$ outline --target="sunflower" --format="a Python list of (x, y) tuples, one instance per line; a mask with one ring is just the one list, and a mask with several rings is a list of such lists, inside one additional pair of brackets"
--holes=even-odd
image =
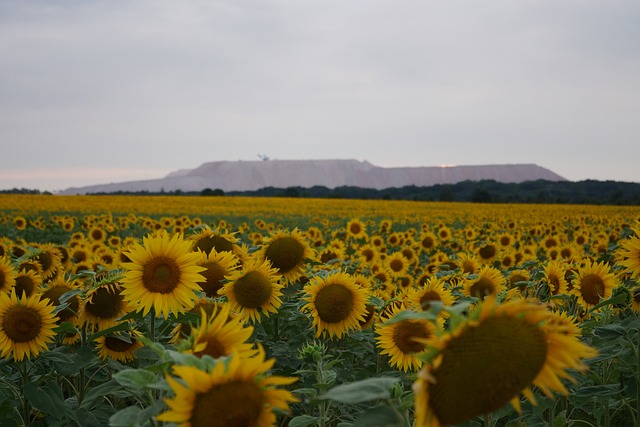
[(498, 254), (498, 250), (496, 245), (492, 243), (487, 243), (477, 249), (477, 254), (482, 263), (489, 264), (494, 260)]
[(530, 272), (525, 269), (518, 269), (510, 272), (508, 279), (509, 287), (512, 288), (518, 287), (519, 291), (523, 293), (526, 291), (527, 285), (520, 282), (526, 282), (530, 280)]
[(367, 313), (366, 307), (367, 291), (356, 284), (351, 276), (345, 273), (332, 273), (325, 278), (317, 277), (304, 287), (306, 305), (302, 306), (302, 310), (311, 314), (313, 325), (316, 329), (316, 337), (326, 334), (340, 338), (350, 330), (358, 327), (359, 322), (363, 322)]
[(143, 239), (143, 245), (137, 244), (126, 254), (132, 262), (123, 264), (127, 271), (123, 281), (122, 295), (138, 310), (142, 310), (144, 316), (153, 308), (156, 314), (162, 313), (163, 317), (168, 318), (170, 311), (175, 314), (182, 313), (193, 306), (197, 296), (196, 291), (202, 290), (198, 283), (206, 280), (200, 273), (205, 267), (198, 266), (199, 252), (191, 252), (191, 242), (183, 240), (180, 233), (170, 237), (166, 231), (162, 230), (154, 236), (148, 236)]
[(544, 277), (549, 287), (551, 295), (562, 295), (567, 293), (568, 289), (568, 285), (567, 280), (565, 280), (567, 269), (566, 263), (559, 261), (549, 261), (544, 268)]
[(18, 297), (21, 297), (23, 293), (28, 297), (32, 295), (41, 284), (42, 280), (41, 276), (34, 270), (21, 270), (15, 277), (15, 285), (14, 289)]
[(210, 373), (191, 366), (174, 366), (173, 371), (183, 382), (167, 377), (168, 382), (175, 394), (175, 397), (164, 399), (170, 409), (157, 416), (157, 420), (174, 423), (181, 427), (215, 427), (238, 426), (267, 427), (276, 425), (276, 417), (274, 410), (289, 412), (289, 403), (298, 401), (289, 391), (275, 387), (296, 382), (297, 378), (269, 375), (268, 372), (275, 363), (274, 359), (265, 360), (264, 350), (260, 347), (255, 357), (242, 358), (234, 354), (227, 363), (216, 363)]
[(489, 295), (495, 295), (505, 290), (506, 290), (506, 279), (498, 269), (490, 266), (486, 266), (477, 273), (477, 278), (473, 279), (469, 278), (465, 280), (464, 287), (464, 294), (468, 296), (472, 296), (483, 299)]
[[(66, 281), (61, 275), (45, 285), (41, 290), (41, 299), (47, 299), (55, 306), (60, 305), (60, 298), (66, 293), (77, 289), (77, 287), (74, 283)], [(74, 295), (66, 301), (67, 307), (55, 314), (59, 318), (59, 322), (72, 321), (76, 319), (79, 309), (80, 301), (77, 295)]]
[(99, 285), (89, 290), (80, 305), (78, 313), (78, 323), (81, 325), (87, 324), (90, 328), (102, 330), (116, 325), (118, 319), (129, 311), (130, 307), (122, 294), (122, 285), (118, 282), (112, 282)]
[(40, 247), (33, 258), (33, 259), (39, 263), (42, 269), (41, 276), (46, 279), (53, 277), (56, 271), (61, 265), (61, 259), (58, 250), (56, 246), (52, 244), (45, 244)]
[(400, 251), (391, 254), (385, 258), (384, 262), (387, 268), (385, 269), (395, 278), (400, 277), (406, 274), (409, 267), (409, 262)]
[(226, 277), (228, 281), (218, 293), (226, 296), (233, 309), (237, 311), (243, 320), (249, 319), (255, 322), (259, 322), (261, 318), (261, 313), (268, 317), (270, 313), (276, 313), (278, 308), (282, 303), (280, 298), (282, 285), (278, 283), (278, 271), (270, 265), (268, 260), (253, 259), (244, 264), (241, 270), (236, 270)]
[(217, 229), (213, 230), (207, 226), (204, 226), (200, 232), (189, 237), (189, 239), (192, 243), (194, 251), (200, 250), (208, 254), (214, 249), (219, 253), (224, 251), (236, 253), (237, 249), (238, 240), (235, 236), (235, 233), (230, 233)]
[(10, 258), (6, 256), (2, 256), (0, 259), (0, 293), (8, 293), (14, 288), (15, 284), (16, 271), (14, 269), (11, 263)]
[(56, 318), (53, 312), (54, 307), (48, 304), (48, 300), (41, 300), (37, 294), (31, 297), (23, 296), (19, 299), (14, 292), (10, 294), (0, 293), (0, 357), (7, 358), (11, 355), (17, 361), (37, 355), (47, 349), (48, 344), (53, 341), (55, 335), (54, 330)]
[(631, 290), (631, 309), (636, 313), (640, 313), (640, 286), (638, 286), (632, 289)]
[(630, 274), (635, 278), (640, 278), (640, 227), (633, 229), (636, 235), (634, 236), (619, 242), (619, 246), (615, 253), (618, 265), (625, 267), (624, 272)]
[(359, 246), (356, 252), (361, 262), (366, 265), (370, 265), (374, 263), (378, 260), (379, 255), (378, 253), (378, 249), (374, 246), (370, 244), (366, 244)]
[[(390, 356), (389, 364), (393, 367), (400, 369), (405, 372), (418, 369), (422, 366), (423, 362), (421, 355), (426, 349), (426, 342), (436, 334), (436, 327), (433, 323), (423, 319), (410, 319), (394, 322), (396, 323), (383, 323), (376, 328), (376, 342), (381, 354)], [(392, 319), (403, 310), (395, 306), (387, 316), (381, 318), (382, 323)]]
[(191, 345), (188, 351), (199, 357), (206, 355), (216, 358), (230, 355), (235, 352), (241, 357), (250, 357), (254, 352), (252, 345), (248, 342), (253, 332), (253, 326), (244, 327), (240, 320), (230, 320), (230, 304), (224, 304), (216, 307), (215, 311), (209, 316), (203, 309), (201, 313), (202, 322), (199, 326), (192, 329), (190, 340)]
[(106, 239), (106, 234), (102, 226), (94, 226), (88, 231), (87, 236), (88, 236), (90, 241), (95, 243), (96, 242), (104, 242)]
[(263, 245), (257, 253), (257, 257), (263, 260), (268, 260), (275, 269), (289, 282), (294, 282), (304, 274), (305, 261), (314, 257), (314, 251), (309, 246), (303, 234), (295, 228), (292, 232), (279, 231), (272, 235)]
[(27, 221), (24, 217), (20, 216), (16, 216), (15, 218), (14, 216), (13, 223), (15, 228), (20, 231), (25, 229), (27, 225)]
[(351, 237), (356, 239), (365, 238), (367, 237), (366, 224), (360, 220), (356, 218), (349, 220), (346, 226), (346, 233), (348, 237)]
[(434, 339), (429, 344), (434, 352), (430, 362), (424, 366), (413, 386), (415, 394), (416, 426), (422, 427), (441, 426), (461, 423), (477, 416), (495, 411), (510, 402), (520, 412), (520, 394), (524, 395), (535, 404), (531, 386), (536, 386), (549, 397), (553, 398), (553, 391), (568, 395), (567, 390), (560, 380), (569, 377), (568, 370), (584, 371), (586, 367), (581, 359), (594, 356), (598, 353), (580, 341), (577, 330), (566, 319), (551, 312), (542, 305), (520, 300), (512, 301), (497, 305), (494, 297), (490, 296), (483, 301), (478, 309), (470, 315), (468, 320), (452, 331)]
[(571, 294), (578, 297), (578, 302), (586, 309), (594, 306), (602, 300), (610, 299), (613, 289), (619, 285), (619, 280), (615, 274), (611, 271), (609, 266), (603, 262), (597, 263), (588, 260), (585, 265), (577, 270), (574, 278), (572, 282), (573, 287)]
[(428, 310), (431, 306), (430, 302), (435, 301), (441, 302), (444, 306), (450, 306), (454, 304), (455, 300), (450, 290), (445, 289), (445, 283), (441, 278), (431, 277), (419, 288), (411, 289), (408, 294), (407, 302), (409, 307), (417, 311), (423, 311)]
[(230, 274), (235, 269), (239, 259), (231, 252), (225, 251), (218, 253), (214, 248), (207, 254), (204, 252), (200, 252), (200, 257), (196, 264), (206, 269), (200, 273), (205, 277), (205, 281), (199, 283), (200, 288), (204, 291), (207, 297), (215, 298), (219, 296), (218, 291), (223, 287), (226, 275)]
[(436, 248), (437, 244), (437, 237), (431, 232), (425, 232), (421, 234), (419, 242), (419, 246), (422, 251), (428, 253), (432, 252)]
[(135, 359), (134, 355), (136, 351), (144, 346), (144, 345), (140, 339), (143, 336), (137, 331), (133, 330), (126, 332), (121, 332), (120, 335), (110, 334), (99, 337), (95, 340), (98, 351), (98, 357), (103, 360), (109, 359), (118, 361), (122, 363), (126, 363)]

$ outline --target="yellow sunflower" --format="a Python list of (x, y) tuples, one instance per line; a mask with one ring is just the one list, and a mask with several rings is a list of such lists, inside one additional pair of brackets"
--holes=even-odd
[(15, 277), (15, 285), (14, 290), (19, 298), (24, 294), (28, 297), (32, 295), (42, 283), (42, 278), (36, 271), (32, 270), (21, 270)]
[(465, 253), (459, 253), (457, 262), (462, 272), (466, 274), (475, 274), (479, 271), (481, 267), (481, 263), (479, 259), (475, 256), (471, 254)]
[(16, 272), (11, 263), (10, 258), (6, 256), (2, 256), (0, 259), (0, 293), (8, 293), (15, 287), (15, 282)]
[(506, 280), (499, 269), (489, 266), (484, 266), (477, 274), (477, 278), (473, 279), (469, 278), (465, 280), (463, 293), (468, 296), (472, 296), (483, 299), (489, 295), (495, 295), (505, 290), (506, 290)]
[(346, 226), (346, 233), (348, 237), (351, 237), (356, 239), (365, 238), (367, 237), (366, 224), (360, 220), (356, 218), (349, 220)]
[(303, 234), (295, 228), (292, 232), (279, 231), (272, 235), (263, 245), (257, 253), (257, 257), (263, 260), (268, 260), (275, 269), (289, 282), (294, 282), (304, 274), (305, 261), (314, 257), (314, 250), (310, 248)]
[(540, 304), (517, 300), (497, 305), (494, 297), (490, 296), (484, 300), (476, 311), (453, 331), (436, 338), (429, 343), (435, 354), (429, 363), (423, 367), (413, 387), (415, 394), (416, 427), (442, 426), (461, 423), (472, 418), (495, 411), (510, 402), (520, 412), (520, 397), (523, 393), (532, 403), (536, 403), (530, 386), (536, 386), (549, 397), (553, 397), (553, 392), (569, 394), (560, 379), (571, 379), (567, 371), (574, 370), (582, 371), (586, 368), (581, 359), (595, 356), (597, 352), (580, 341), (577, 330), (567, 320), (553, 313)]
[(241, 269), (233, 272), (226, 277), (228, 281), (218, 293), (226, 296), (231, 306), (243, 320), (249, 319), (255, 322), (260, 322), (262, 313), (267, 317), (271, 313), (276, 313), (278, 308), (282, 303), (280, 298), (282, 285), (278, 281), (278, 271), (270, 266), (270, 261), (254, 259), (245, 263)]
[(566, 263), (561, 261), (549, 261), (544, 268), (544, 277), (549, 287), (551, 295), (562, 295), (567, 293), (568, 289), (568, 282), (564, 279), (568, 269)]
[(144, 346), (144, 345), (140, 339), (143, 336), (137, 331), (134, 330), (130, 331), (120, 332), (120, 335), (108, 335), (99, 337), (95, 340), (98, 351), (98, 357), (103, 360), (109, 359), (118, 361), (122, 363), (126, 363), (134, 360), (136, 351)]
[(632, 289), (631, 290), (631, 309), (636, 313), (640, 313), (640, 286), (638, 286)]
[(230, 320), (230, 304), (224, 304), (217, 307), (215, 311), (209, 316), (203, 309), (201, 315), (202, 320), (199, 326), (192, 328), (190, 340), (191, 345), (188, 352), (200, 357), (204, 355), (208, 355), (214, 358), (228, 356), (234, 353), (241, 357), (249, 357), (255, 352), (251, 343), (248, 342), (253, 332), (253, 327), (250, 326), (246, 327), (238, 320)]
[(419, 288), (410, 289), (407, 299), (408, 306), (417, 311), (423, 311), (428, 310), (431, 306), (430, 302), (436, 301), (441, 303), (446, 306), (451, 306), (455, 301), (451, 291), (445, 288), (445, 282), (441, 278), (431, 277)]
[(89, 290), (80, 304), (78, 315), (78, 322), (80, 326), (86, 324), (91, 329), (95, 329), (102, 330), (116, 325), (118, 319), (129, 311), (130, 307), (122, 294), (122, 288), (121, 284), (116, 282), (99, 285)]
[(156, 315), (162, 314), (164, 318), (168, 318), (171, 311), (175, 314), (181, 313), (194, 306), (194, 301), (198, 298), (196, 291), (202, 290), (198, 283), (206, 280), (200, 273), (205, 268), (197, 265), (200, 253), (191, 251), (191, 242), (183, 240), (181, 234), (176, 234), (171, 237), (163, 230), (155, 235), (144, 237), (142, 245), (136, 244), (126, 255), (132, 262), (122, 264), (128, 270), (123, 280), (122, 296), (138, 310), (142, 310), (145, 316), (153, 308)]
[(498, 254), (498, 250), (497, 246), (493, 243), (487, 243), (477, 249), (477, 254), (482, 263), (486, 264), (490, 264), (495, 259)]
[(216, 427), (239, 426), (268, 427), (276, 425), (276, 416), (273, 410), (289, 412), (289, 403), (298, 401), (289, 391), (275, 387), (294, 383), (297, 378), (268, 375), (268, 371), (275, 363), (274, 359), (265, 360), (264, 350), (259, 348), (257, 356), (249, 358), (242, 358), (234, 354), (227, 363), (216, 363), (210, 373), (190, 366), (174, 366), (173, 371), (182, 381), (167, 377), (168, 382), (175, 394), (175, 397), (164, 399), (169, 409), (158, 416), (156, 420), (175, 423), (180, 427)]
[[(63, 276), (59, 276), (45, 285), (41, 290), (41, 299), (47, 299), (55, 306), (60, 305), (60, 298), (66, 293), (77, 289), (76, 284), (65, 280)], [(80, 300), (76, 294), (66, 301), (67, 307), (64, 309), (56, 313), (59, 322), (74, 321), (77, 317), (79, 310)]]
[(204, 291), (207, 297), (214, 298), (219, 296), (218, 291), (224, 286), (225, 276), (235, 270), (238, 263), (238, 258), (231, 252), (225, 251), (218, 253), (214, 248), (207, 254), (204, 252), (200, 252), (200, 257), (196, 263), (205, 269), (201, 273), (205, 280), (199, 283), (200, 288)]
[(189, 239), (193, 246), (193, 251), (201, 250), (207, 254), (214, 250), (219, 253), (224, 251), (236, 253), (237, 249), (238, 240), (234, 233), (230, 233), (225, 230), (216, 229), (214, 230), (205, 225), (199, 232), (189, 237)]
[(625, 268), (624, 272), (631, 274), (632, 277), (636, 278), (640, 278), (640, 227), (636, 228), (633, 228), (635, 235), (619, 242), (619, 248), (617, 249), (615, 254), (618, 261), (617, 263)]
[(334, 273), (324, 278), (318, 277), (308, 283), (304, 288), (306, 304), (301, 309), (311, 314), (313, 325), (316, 329), (316, 337), (326, 334), (340, 338), (350, 330), (358, 328), (359, 322), (364, 322), (367, 313), (366, 302), (368, 296), (367, 291), (356, 284), (351, 276), (345, 273)]
[(48, 304), (48, 300), (41, 300), (37, 294), (31, 297), (23, 296), (19, 299), (14, 292), (10, 294), (0, 293), (0, 357), (5, 358), (13, 357), (17, 361), (37, 355), (46, 350), (49, 343), (53, 342), (55, 334), (53, 330), (55, 326), (56, 318), (53, 312), (54, 307)]
[(14, 227), (18, 230), (24, 230), (27, 226), (28, 222), (27, 222), (26, 218), (25, 218), (21, 216), (15, 216), (13, 220)]
[(432, 339), (436, 332), (436, 327), (433, 323), (423, 319), (415, 319), (403, 320), (392, 323), (384, 323), (392, 319), (403, 310), (398, 307), (394, 307), (388, 316), (380, 318), (383, 323), (376, 328), (376, 342), (381, 354), (390, 356), (389, 362), (391, 366), (406, 372), (410, 370), (417, 370), (422, 366), (423, 362), (421, 354), (425, 352), (427, 340)]
[(395, 278), (400, 277), (406, 274), (409, 268), (410, 264), (409, 262), (399, 250), (389, 255), (385, 258), (384, 262), (387, 268), (385, 269)]
[(38, 262), (42, 269), (41, 276), (46, 279), (53, 277), (56, 271), (62, 264), (59, 252), (56, 246), (52, 244), (44, 244), (39, 247), (33, 259)]
[(571, 294), (577, 296), (579, 304), (586, 309), (594, 306), (602, 300), (610, 299), (613, 289), (619, 286), (619, 278), (611, 271), (609, 266), (605, 262), (597, 263), (588, 260), (585, 265), (577, 270), (574, 278), (572, 282), (573, 287)]

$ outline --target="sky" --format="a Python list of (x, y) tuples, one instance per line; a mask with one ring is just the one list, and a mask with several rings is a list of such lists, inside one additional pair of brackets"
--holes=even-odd
[(640, 182), (640, 3), (636, 0), (466, 0), (436, 1), (414, 0), (103, 0), (0, 0), (0, 189), (25, 188), (54, 191), (74, 186), (159, 178), (174, 170), (194, 168), (205, 162), (225, 160), (259, 160), (258, 154), (277, 159), (358, 159), (383, 167), (535, 163), (573, 181), (589, 179)]

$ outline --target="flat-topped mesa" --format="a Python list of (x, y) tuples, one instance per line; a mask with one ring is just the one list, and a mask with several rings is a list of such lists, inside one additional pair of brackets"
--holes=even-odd
[(412, 185), (419, 186), (430, 186), (438, 184), (452, 184), (463, 181), (493, 180), (506, 183), (516, 183), (535, 180), (564, 181), (567, 180), (549, 170), (533, 164), (513, 164), (489, 165), (433, 167), (396, 167), (388, 168), (376, 166), (368, 162), (351, 159), (338, 160), (274, 160), (252, 161), (217, 161), (204, 163), (196, 168), (174, 171), (162, 178), (150, 180), (133, 181), (69, 188), (60, 194), (81, 194), (119, 192), (158, 192), (162, 191), (171, 192), (178, 190), (188, 192), (201, 191), (207, 188), (228, 191), (250, 191), (268, 187), (285, 188), (294, 186), (308, 188), (315, 186), (322, 186), (330, 188), (345, 186), (380, 189)]

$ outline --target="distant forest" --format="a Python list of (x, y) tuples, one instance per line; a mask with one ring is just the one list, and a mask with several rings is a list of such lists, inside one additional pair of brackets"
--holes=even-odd
[[(426, 187), (408, 186), (378, 190), (358, 187), (344, 186), (332, 189), (322, 186), (315, 186), (310, 188), (296, 187), (281, 188), (267, 187), (254, 191), (237, 191), (225, 192), (219, 189), (208, 188), (198, 192), (175, 191), (94, 193), (94, 195), (112, 194), (117, 195), (155, 195), (226, 196), (279, 197), (318, 198), (404, 200), (423, 201), (446, 201), (488, 203), (539, 203), (564, 204), (625, 205), (640, 205), (640, 183), (588, 180), (575, 182), (538, 180), (519, 183), (503, 183), (492, 180), (465, 181), (454, 184), (440, 184)], [(42, 194), (38, 190), (15, 189), (0, 191), (0, 193)]]

